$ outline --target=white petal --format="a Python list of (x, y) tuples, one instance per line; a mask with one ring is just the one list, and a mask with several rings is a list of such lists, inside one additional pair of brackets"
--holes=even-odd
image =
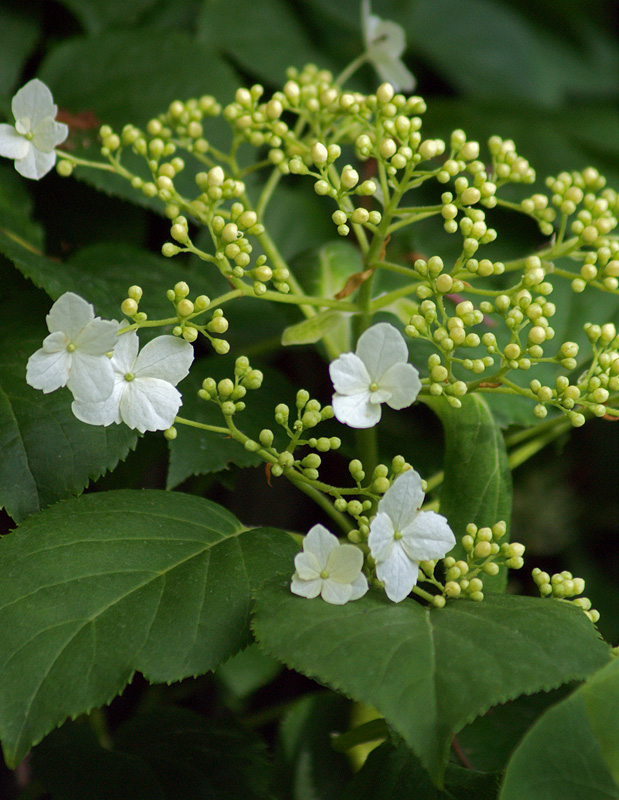
[(380, 404), (372, 404), (370, 401), (370, 392), (363, 393), (349, 396), (335, 394), (332, 399), (332, 404), (335, 417), (339, 421), (352, 427), (360, 429), (372, 427), (377, 424), (381, 417), (381, 408)]
[(338, 605), (343, 605), (351, 599), (352, 593), (352, 586), (348, 583), (341, 583), (328, 579), (323, 581), (321, 592), (322, 598), (328, 603)]
[(133, 371), (139, 378), (157, 378), (175, 385), (187, 375), (194, 357), (194, 350), (191, 344), (183, 339), (165, 334), (154, 339), (144, 346), (137, 357)]
[(415, 77), (400, 59), (394, 59), (375, 54), (371, 60), (381, 80), (389, 82), (393, 86), (396, 91), (412, 92), (416, 85), (416, 81)]
[(46, 322), (50, 332), (61, 331), (67, 335), (69, 341), (73, 341), (84, 327), (94, 319), (94, 310), (91, 304), (79, 296), (71, 292), (67, 292), (60, 296), (52, 306), (46, 318)]
[(71, 363), (71, 357), (66, 348), (52, 353), (47, 352), (42, 348), (34, 353), (28, 360), (26, 374), (26, 382), (35, 389), (41, 390), (46, 394), (66, 385), (70, 373)]
[(393, 549), (389, 558), (377, 565), (376, 570), (377, 577), (384, 583), (387, 595), (393, 602), (400, 602), (408, 595), (417, 581), (418, 575), (418, 564), (410, 560), (397, 544)]
[(383, 62), (389, 60), (394, 61), (400, 58), (406, 47), (406, 36), (404, 30), (401, 25), (390, 20), (385, 20), (375, 17), (373, 23), (370, 37), (369, 56), (373, 62), (377, 57)]
[(380, 388), (381, 390), (390, 392), (390, 396), (386, 401), (390, 407), (398, 410), (407, 407), (411, 405), (417, 397), (422, 385), (419, 377), (419, 373), (413, 365), (408, 363), (398, 363), (389, 368), (383, 375), (380, 380)]
[(363, 554), (359, 548), (351, 544), (341, 544), (330, 553), (327, 561), (326, 568), (330, 580), (340, 583), (345, 583), (350, 584), (358, 578), (363, 566)]
[(367, 329), (358, 340), (356, 352), (365, 365), (371, 380), (379, 382), (382, 375), (396, 363), (408, 361), (408, 349), (404, 338), (394, 326), (388, 323), (379, 323)]
[(51, 333), (43, 340), (42, 349), (47, 353), (56, 353), (64, 351), (67, 351), (67, 346), (70, 342), (69, 338), (61, 331), (56, 331)]
[(335, 549), (339, 547), (339, 542), (336, 536), (328, 531), (323, 525), (315, 524), (308, 532), (303, 541), (303, 548), (305, 552), (313, 554), (320, 565), (320, 570), (325, 568), (330, 555)]
[(368, 583), (365, 575), (362, 572), (357, 579), (351, 584), (352, 588), (352, 593), (350, 599), (352, 601), (358, 599), (364, 595), (368, 590)]
[(137, 378), (127, 383), (120, 404), (120, 417), (131, 428), (141, 432), (150, 431), (165, 430), (171, 427), (182, 403), (182, 397), (179, 391), (169, 382), (155, 378)]
[(100, 356), (114, 350), (119, 340), (116, 334), (121, 324), (114, 320), (103, 320), (99, 318), (95, 318), (82, 329), (73, 340), (74, 343), (80, 352), (95, 356)]
[(70, 372), (67, 385), (74, 397), (88, 403), (98, 403), (109, 398), (114, 387), (114, 371), (109, 358), (104, 355), (93, 356), (78, 349), (73, 352)]
[(402, 546), (409, 557), (417, 561), (443, 558), (456, 544), (455, 537), (445, 517), (430, 511), (431, 512), (420, 512), (410, 524), (401, 531), (403, 535), (401, 541)]
[(319, 578), (312, 580), (305, 581), (300, 579), (298, 575), (295, 573), (292, 578), (291, 585), (291, 591), (296, 594), (304, 597), (308, 599), (312, 599), (318, 596), (321, 592), (323, 581)]
[(369, 374), (362, 360), (355, 353), (344, 353), (331, 363), (329, 367), (330, 376), (336, 392), (345, 395), (351, 395), (363, 392), (367, 392), (371, 381)]
[(295, 569), (297, 574), (300, 579), (305, 581), (319, 578), (324, 565), (323, 563), (319, 562), (315, 554), (306, 551), (296, 554), (294, 561)]
[(33, 135), (32, 142), (35, 148), (45, 153), (52, 153), (55, 147), (64, 142), (68, 135), (69, 130), (66, 124), (57, 122), (50, 116), (40, 121), (33, 131)]
[(120, 424), (122, 421), (120, 415), (119, 408), (123, 393), (125, 381), (117, 381), (109, 398), (103, 402), (95, 403), (90, 403), (75, 399), (71, 406), (73, 414), (81, 421), (93, 425), (97, 425), (108, 426), (113, 423)]
[(136, 331), (129, 331), (117, 337), (116, 345), (114, 349), (114, 354), (112, 358), (112, 364), (114, 369), (118, 374), (123, 375), (133, 372), (135, 365), (139, 348), (139, 338)]
[(378, 503), (378, 511), (387, 514), (391, 520), (395, 530), (402, 531), (415, 519), (423, 502), (424, 494), (421, 485), (421, 477), (413, 470), (409, 470), (398, 476), (392, 485)]
[(17, 92), (12, 101), (12, 110), (16, 120), (28, 118), (31, 124), (31, 129), (35, 128), (41, 120), (47, 117), (55, 117), (57, 113), (57, 107), (53, 102), (53, 98), (50, 90), (43, 82), (35, 78), (27, 83)]
[(39, 150), (35, 146), (30, 146), (28, 152), (24, 158), (15, 161), (15, 168), (19, 174), (29, 179), (37, 180), (41, 178), (46, 174), (54, 167), (56, 160), (56, 156), (55, 152), (49, 153), (45, 153)]
[(370, 525), (370, 531), (368, 539), (368, 544), (372, 556), (377, 564), (387, 560), (394, 545), (394, 528), (390, 517), (385, 513), (378, 513), (372, 521)]
[(14, 127), (7, 124), (0, 124), (0, 155), (12, 159), (21, 159), (26, 156), (31, 146), (29, 142), (25, 137), (18, 133)]

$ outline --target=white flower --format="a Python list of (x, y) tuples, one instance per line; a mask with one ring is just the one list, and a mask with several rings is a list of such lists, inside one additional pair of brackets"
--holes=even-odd
[(76, 397), (82, 397), (91, 401), (105, 400), (111, 393), (114, 381), (113, 368), (105, 354), (113, 350), (117, 342), (118, 322), (105, 320), (95, 316), (93, 307), (78, 295), (69, 292), (62, 295), (52, 306), (46, 320), (50, 334), (43, 340), (43, 346), (30, 357), (27, 365), (26, 380), (34, 388), (48, 393), (66, 385)]
[(394, 409), (402, 409), (412, 404), (421, 389), (421, 383), (418, 372), (411, 364), (407, 363), (408, 349), (405, 340), (395, 327), (387, 323), (379, 323), (366, 330), (358, 340), (356, 352), (343, 354), (330, 365), (329, 369), (336, 393), (333, 397), (333, 408), (335, 416), (339, 421), (355, 428), (366, 428), (374, 426), (381, 418), (381, 404), (385, 402)]
[(129, 426), (142, 432), (168, 429), (172, 425), (182, 402), (181, 394), (174, 386), (187, 375), (194, 356), (193, 348), (187, 341), (171, 336), (160, 336), (146, 344), (138, 355), (139, 339), (135, 330), (119, 336), (111, 363), (114, 373), (114, 386), (108, 399), (101, 402), (89, 402), (77, 397), (72, 406), (73, 412), (78, 419), (89, 424), (107, 426), (113, 423), (125, 422)]
[(16, 170), (26, 178), (39, 179), (52, 169), (56, 161), (55, 148), (67, 138), (69, 130), (67, 125), (54, 121), (58, 110), (48, 87), (38, 79), (33, 79), (18, 91), (12, 101), (12, 109), (16, 122), (15, 127), (7, 124), (0, 124), (0, 155), (14, 159)]
[(362, 9), (362, 27), (368, 60), (372, 63), (381, 79), (390, 83), (396, 91), (412, 91), (416, 84), (415, 78), (402, 61), (401, 57), (405, 50), (406, 42), (404, 30), (399, 24), (389, 20), (384, 20), (371, 14), (370, 0), (363, 0)]
[(363, 555), (360, 549), (350, 544), (339, 544), (338, 539), (323, 526), (318, 524), (310, 529), (303, 542), (303, 551), (295, 557), (295, 572), (292, 578), (291, 591), (296, 594), (310, 599), (316, 597), (320, 594), (325, 601), (332, 604), (342, 605), (351, 600), (355, 600), (363, 596), (368, 590), (367, 579), (362, 572), (363, 562)]
[(419, 511), (424, 498), (420, 476), (414, 470), (408, 470), (398, 477), (379, 502), (376, 516), (371, 523), (368, 544), (376, 565), (376, 575), (384, 584), (387, 595), (393, 602), (399, 602), (407, 596), (417, 582), (420, 561), (443, 558), (456, 545), (455, 537), (444, 517), (436, 513)]

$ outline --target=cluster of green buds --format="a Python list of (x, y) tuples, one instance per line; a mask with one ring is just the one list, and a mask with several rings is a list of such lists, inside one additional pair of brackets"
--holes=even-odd
[(186, 281), (180, 281), (175, 284), (174, 288), (167, 291), (166, 297), (174, 306), (177, 322), (173, 329), (173, 334), (183, 338), (189, 342), (195, 342), (200, 333), (208, 338), (216, 353), (224, 355), (229, 352), (230, 346), (228, 342), (213, 335), (225, 333), (228, 329), (228, 323), (221, 308), (215, 308), (209, 321), (205, 323), (198, 323), (195, 319), (209, 309), (211, 301), (206, 295), (199, 295), (193, 300), (189, 299), (190, 289)]
[[(506, 534), (507, 528), (505, 521), (499, 521), (491, 527), (477, 527), (474, 523), (467, 524), (466, 533), (462, 538), (462, 545), (467, 557), (460, 560), (450, 557), (443, 559), (445, 573), (444, 596), (448, 598), (466, 597), (478, 603), (484, 599), (483, 588), (483, 576), (496, 576), (502, 566), (512, 569), (521, 569), (524, 563), (523, 557), (525, 546), (516, 542), (499, 543)], [(425, 573), (428, 566), (423, 561), (421, 566)], [(431, 575), (433, 571), (432, 561), (429, 565)]]
[(600, 617), (599, 612), (593, 608), (589, 598), (581, 596), (585, 589), (585, 579), (574, 577), (570, 571), (562, 571), (551, 576), (538, 568), (533, 568), (532, 573), (533, 579), (542, 597), (547, 597), (569, 602), (582, 609), (591, 622), (597, 623)]
[(135, 322), (142, 322), (146, 321), (148, 317), (146, 313), (139, 311), (139, 304), (144, 292), (141, 287), (137, 285), (133, 285), (128, 288), (127, 297), (122, 302), (120, 307), (123, 314)]
[(203, 380), (202, 387), (198, 392), (198, 396), (203, 400), (213, 402), (219, 406), (224, 416), (230, 418), (238, 412), (245, 410), (246, 405), (243, 399), (246, 395), (248, 390), (255, 390), (261, 387), (263, 379), (263, 373), (259, 370), (252, 368), (247, 357), (243, 356), (237, 358), (235, 362), (234, 379), (226, 378), (217, 381), (210, 377)]

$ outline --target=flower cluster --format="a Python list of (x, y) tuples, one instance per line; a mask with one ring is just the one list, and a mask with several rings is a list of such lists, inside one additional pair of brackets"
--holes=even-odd
[[(378, 503), (377, 513), (370, 524), (368, 542), (371, 558), (375, 566), (376, 579), (383, 585), (389, 599), (396, 603), (408, 596), (419, 579), (419, 563), (442, 558), (455, 546), (456, 540), (445, 518), (434, 512), (420, 510), (424, 497), (420, 475), (413, 470), (407, 470), (397, 478)], [(361, 549), (349, 544), (339, 545), (337, 538), (319, 525), (315, 525), (304, 539), (304, 551), (295, 558), (296, 571), (291, 582), (291, 592), (312, 599), (320, 594), (327, 602), (341, 604), (361, 597), (367, 590), (367, 580), (362, 573), (363, 557)]]
[(89, 424), (106, 426), (122, 422), (141, 432), (169, 429), (182, 403), (182, 396), (175, 387), (188, 373), (193, 359), (193, 347), (187, 342), (172, 336), (160, 336), (150, 342), (138, 354), (139, 344), (137, 332), (130, 331), (119, 336), (121, 323), (96, 317), (92, 306), (76, 294), (69, 292), (64, 294), (54, 303), (45, 320), (50, 332), (39, 349), (28, 360), (26, 379), (31, 386), (48, 393), (67, 385), (74, 397), (71, 409), (78, 419)]

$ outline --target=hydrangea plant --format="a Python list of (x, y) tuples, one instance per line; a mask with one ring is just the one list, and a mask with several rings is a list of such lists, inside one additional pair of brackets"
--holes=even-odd
[[(76, 175), (162, 212), (168, 232), (148, 268), (125, 261), (105, 286), (70, 261), (55, 264), (21, 234), (0, 228), (0, 247), (16, 268), (51, 295), (45, 339), (19, 338), (19, 390), (35, 424), (0, 407), (3, 503), (18, 526), (0, 541), (0, 737), (7, 766), (34, 771), (45, 793), (65, 797), (49, 765), (80, 731), (80, 721), (51, 733), (67, 719), (87, 714), (97, 734), (77, 771), (112, 747), (111, 772), (132, 796), (203, 797), (213, 773), (218, 797), (289, 798), (253, 729), (261, 726), (234, 687), (246, 679), (254, 690), (286, 667), (330, 688), (284, 718), (325, 775), (343, 767), (347, 785), (301, 796), (394, 798), (403, 785), (416, 797), (533, 798), (537, 751), (551, 724), (585, 726), (602, 784), (617, 787), (617, 733), (604, 728), (605, 706), (618, 696), (619, 678), (614, 652), (595, 627), (601, 617), (585, 593), (585, 581), (565, 569), (552, 575), (528, 560), (511, 522), (511, 469), (589, 420), (619, 420), (619, 337), (614, 323), (619, 285), (619, 197), (595, 168), (559, 172), (530, 194), (537, 174), (512, 140), (490, 134), (486, 149), (457, 126), (446, 140), (424, 132), (426, 105), (404, 60), (405, 33), (396, 22), (379, 18), (362, 2), (363, 51), (338, 77), (314, 65), (289, 69), (283, 86), (269, 92), (260, 84), (239, 88), (227, 105), (213, 95), (175, 100), (143, 124), (99, 125), (96, 154), (72, 144), (47, 86), (36, 77), (16, 92), (11, 105), (16, 124), (0, 124), (0, 151), (24, 178), (40, 180), (55, 166), (62, 179)], [(216, 671), (233, 722), (211, 723), (177, 706), (115, 734), (100, 712), (139, 671), (151, 685), (196, 679)], [(302, 530), (291, 520), (269, 528), (248, 499), (240, 517), (194, 490), (196, 475), (212, 475), (228, 466), (262, 466), (261, 491), (268, 496), (277, 484), (309, 499)], [(332, 239), (309, 271), (288, 257), (269, 208), (280, 193), (308, 194), (332, 227)], [(161, 432), (171, 454), (168, 489), (184, 484), (188, 491), (127, 488), (81, 493), (90, 479), (116, 467), (146, 432)], [(216, 754), (176, 796), (156, 752), (178, 750), (182, 727), (184, 752), (205, 746)], [(493, 708), (507, 727), (520, 715), (538, 719), (521, 743), (505, 733), (506, 761), (474, 756)], [(537, 249), (516, 252), (500, 213), (526, 218), (543, 240)], [(414, 421), (434, 414), (443, 426), (432, 460), (420, 453)], [(374, 66), (381, 83), (369, 93), (346, 87), (363, 64)], [(297, 360), (285, 379), (259, 357), (267, 348)], [(582, 331), (571, 325), (571, 297), (592, 297)], [(526, 596), (508, 573), (527, 565), (539, 597)], [(442, 233), (431, 250), (422, 247), (428, 220)], [(148, 765), (147, 773), (113, 760), (127, 753)], [(274, 323), (279, 326), (273, 346), (255, 334)], [(270, 721), (285, 713), (276, 707), (265, 712)], [(13, 490), (4, 489), (14, 459)], [(244, 495), (242, 472), (235, 491)]]

